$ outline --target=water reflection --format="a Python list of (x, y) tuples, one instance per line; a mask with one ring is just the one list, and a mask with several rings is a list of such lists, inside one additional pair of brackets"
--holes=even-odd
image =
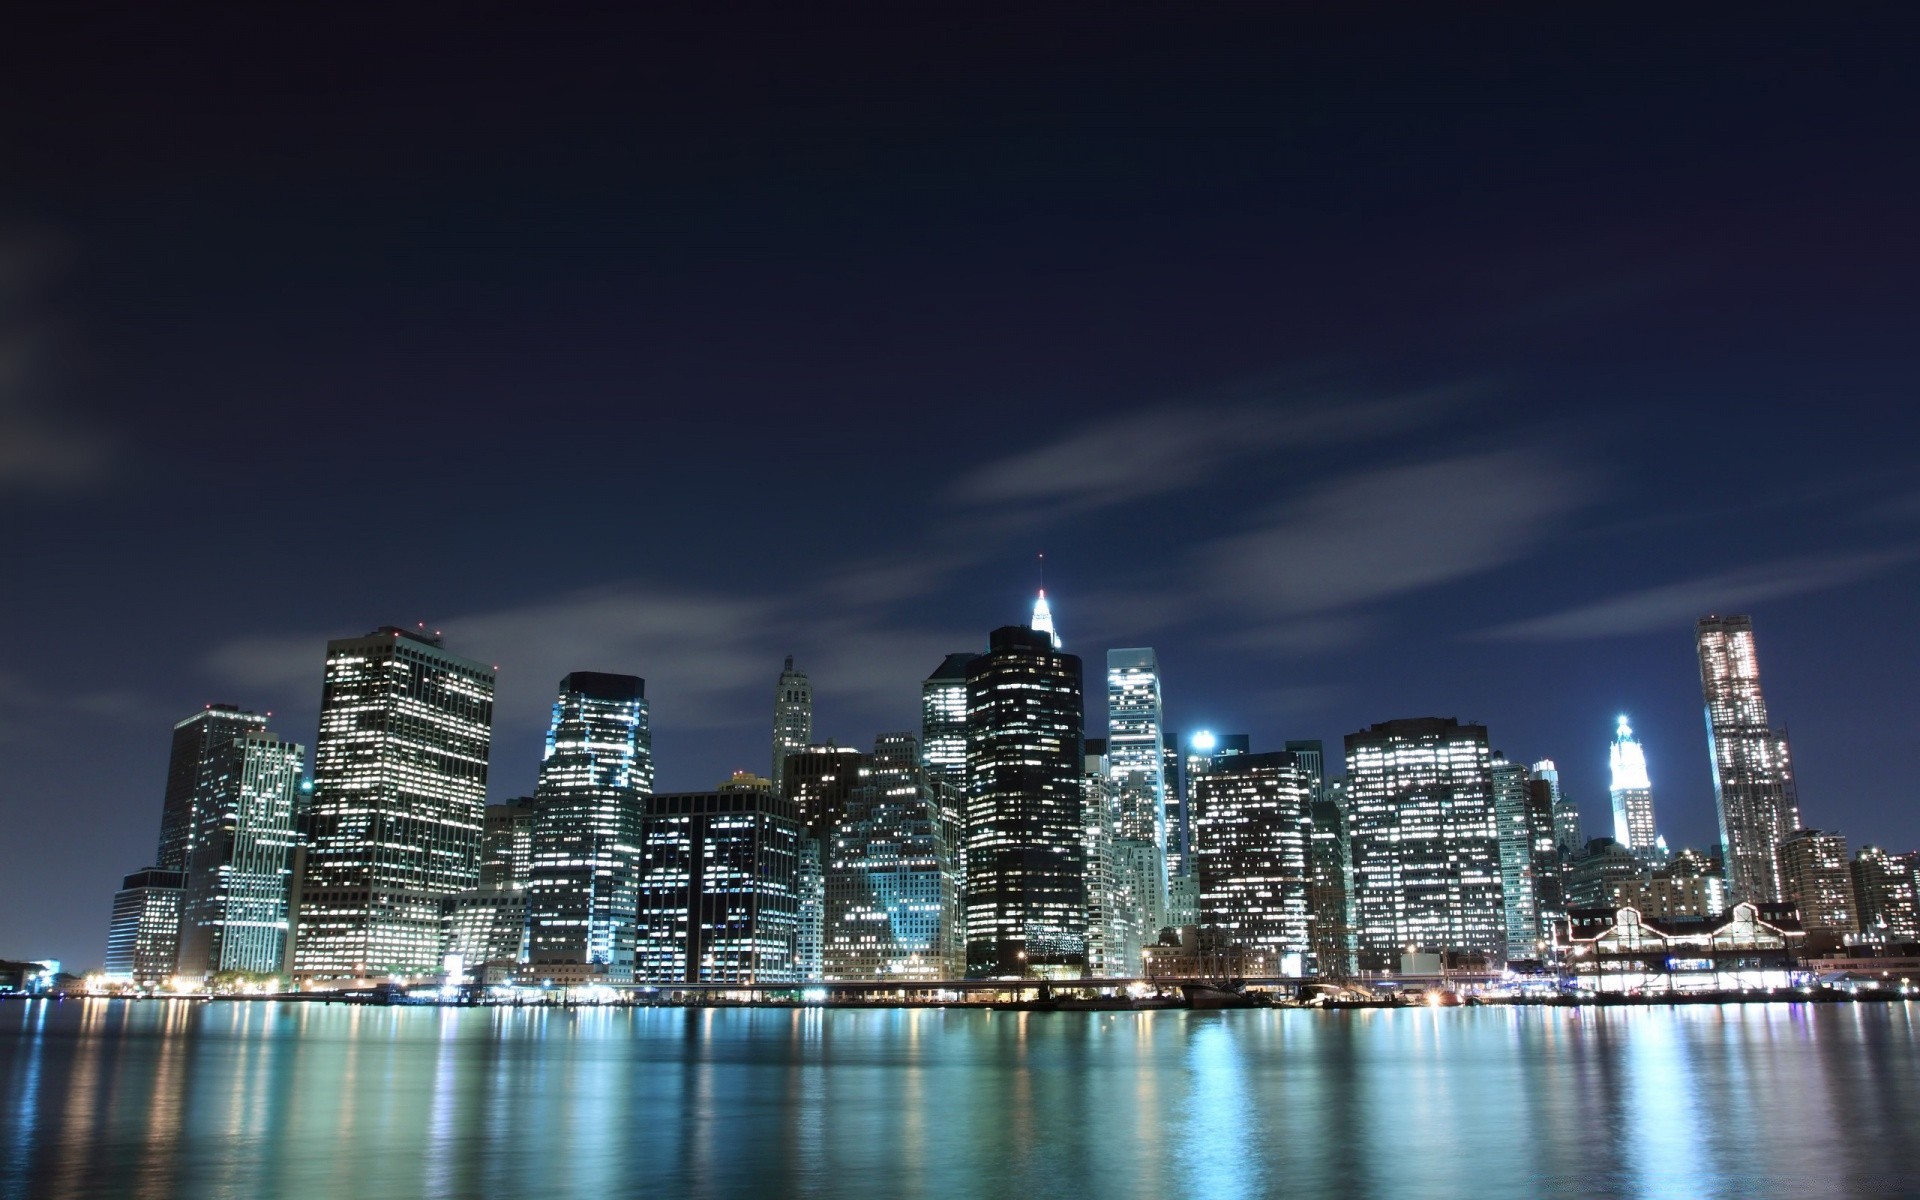
[(1905, 1194), (1920, 1172), (1920, 1072), (1912, 1007), (1787, 1005), (1672, 1009), (1057, 1014), (938, 1011), (621, 1011), (373, 1009), (318, 1005), (71, 1001), (0, 1004), (0, 1197), (632, 1195), (1255, 1197), (1279, 1194), (1670, 1195)]

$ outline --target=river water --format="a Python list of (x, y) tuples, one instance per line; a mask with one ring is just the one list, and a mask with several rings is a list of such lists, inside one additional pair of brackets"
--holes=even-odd
[(1920, 1004), (1305, 1012), (998, 1013), (956, 1010), (469, 1010), (296, 1004), (76, 1000), (0, 1003), (0, 1197), (188, 1197), (713, 1196), (1006, 1197), (1505, 1196), (1768, 1196), (1920, 1194)]

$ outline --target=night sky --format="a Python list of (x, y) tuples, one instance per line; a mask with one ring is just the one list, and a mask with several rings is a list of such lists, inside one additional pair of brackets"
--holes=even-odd
[(1594, 834), (1610, 832), (1604, 760), (1617, 711), (1645, 736), (1660, 827), (1675, 846), (1717, 840), (1691, 621), (1708, 610), (1753, 612), (1769, 704), (1793, 735), (1804, 823), (1903, 850), (1920, 844), (1914, 772), (1920, 565), (1920, 38), (1913, 19), (1806, 7), (1791, 25), (1742, 9), (1637, 17), (1512, 11), (1194, 20), (1161, 27), (963, 5), (908, 27), (850, 15), (536, 27), (479, 9), (187, 20), (174, 5), (115, 20), (90, 5), (85, 23), (16, 18), (0, 55), (0, 856), (0, 955), (100, 963), (112, 891), (153, 857), (171, 723), (213, 700), (272, 710), (277, 730), (312, 746), (325, 640), (418, 621), (501, 672), (491, 795), (529, 792), (554, 683), (573, 668), (646, 677), (661, 789), (706, 788), (737, 768), (767, 771), (774, 682), (787, 652), (814, 679), (817, 736), (855, 745), (916, 724), (919, 679), (1029, 609), (1040, 551), (1061, 635), (1096, 673), (1108, 646), (1158, 648), (1172, 726), (1252, 733), (1256, 749), (1418, 714), (1484, 721), (1510, 758), (1555, 757)]

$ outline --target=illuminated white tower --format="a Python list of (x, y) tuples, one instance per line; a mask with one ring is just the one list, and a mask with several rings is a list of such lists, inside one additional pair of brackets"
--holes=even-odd
[(1651, 790), (1643, 747), (1634, 735), (1626, 715), (1622, 714), (1618, 719), (1615, 738), (1610, 751), (1611, 795), (1616, 841), (1638, 855), (1650, 855), (1656, 851), (1656, 837)]
[(1039, 590), (1030, 623), (1030, 629), (1048, 634), (1054, 649), (1059, 649), (1062, 643), (1054, 625), (1044, 588)]
[(804, 672), (795, 669), (793, 656), (785, 657), (783, 669), (777, 684), (772, 745), (772, 767), (770, 777), (774, 794), (783, 795), (785, 764), (788, 756), (805, 750), (812, 743), (812, 696), (809, 678)]

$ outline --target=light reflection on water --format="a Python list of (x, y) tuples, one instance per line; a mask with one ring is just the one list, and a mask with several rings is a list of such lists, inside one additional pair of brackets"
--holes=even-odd
[(0, 1198), (648, 1195), (1255, 1197), (1283, 1194), (1589, 1196), (1911, 1194), (1920, 1188), (1920, 1044), (1912, 1005), (1194, 1013), (1027, 1013), (781, 1010), (477, 1010), (94, 1000), (0, 1004)]

